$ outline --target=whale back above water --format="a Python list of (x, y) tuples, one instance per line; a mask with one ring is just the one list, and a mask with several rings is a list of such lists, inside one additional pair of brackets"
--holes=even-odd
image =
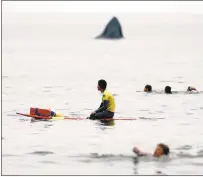
[(97, 39), (101, 38), (106, 39), (119, 39), (123, 38), (123, 33), (122, 28), (120, 23), (116, 17), (113, 17), (106, 26), (102, 34), (96, 37)]

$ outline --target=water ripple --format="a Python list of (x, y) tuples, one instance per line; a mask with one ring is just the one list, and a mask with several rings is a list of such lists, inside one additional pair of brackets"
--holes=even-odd
[(14, 157), (19, 155), (9, 154), (2, 154), (2, 157)]
[(190, 145), (186, 145), (176, 148), (178, 150), (188, 150), (192, 149), (192, 146)]
[(97, 159), (112, 160), (126, 160), (135, 158), (135, 156), (125, 155), (121, 154), (117, 155), (113, 154), (103, 154), (95, 153), (91, 153), (86, 155), (84, 154), (85, 155), (80, 154), (82, 155), (69, 156), (69, 157), (80, 158)]
[(177, 155), (178, 157), (183, 158), (192, 158), (190, 159), (198, 158), (202, 158), (203, 157), (203, 153), (201, 154), (202, 153), (198, 154), (198, 153), (195, 155), (189, 153), (179, 152)]
[(143, 117), (139, 117), (139, 119), (148, 120), (152, 120), (153, 121), (161, 119), (166, 119), (164, 118), (157, 118), (155, 117), (151, 118)]
[(43, 155), (41, 156), (47, 155), (54, 154), (54, 152), (48, 151), (33, 151), (35, 152), (31, 152), (27, 154), (38, 155)]
[(43, 160), (44, 161), (39, 161), (40, 163), (51, 164), (58, 164), (58, 163), (53, 161)]

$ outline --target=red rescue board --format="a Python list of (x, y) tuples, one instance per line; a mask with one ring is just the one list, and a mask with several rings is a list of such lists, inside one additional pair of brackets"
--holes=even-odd
[[(27, 114), (19, 113), (17, 112), (16, 114), (28, 117), (31, 117), (36, 119), (51, 120), (88, 120), (85, 118), (69, 117), (66, 116), (62, 117), (54, 117), (48, 116), (50, 117), (44, 116), (40, 116)], [(106, 121), (111, 120), (137, 120), (134, 118), (106, 118), (102, 119), (97, 119), (100, 120), (108, 120)]]

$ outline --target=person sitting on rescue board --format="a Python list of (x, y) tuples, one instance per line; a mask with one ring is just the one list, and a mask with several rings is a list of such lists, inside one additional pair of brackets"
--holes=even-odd
[(87, 118), (89, 119), (97, 119), (112, 118), (114, 117), (115, 107), (115, 101), (113, 96), (110, 92), (106, 90), (107, 84), (108, 83), (104, 80), (102, 79), (98, 81), (98, 85), (97, 88), (102, 94), (102, 101), (100, 106), (97, 110), (92, 113), (91, 113), (90, 117)]

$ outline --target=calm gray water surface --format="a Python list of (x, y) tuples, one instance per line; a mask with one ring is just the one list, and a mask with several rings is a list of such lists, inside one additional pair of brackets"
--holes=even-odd
[[(68, 175), (84, 174), (103, 175), (116, 175), (120, 174), (129, 175), (136, 174), (140, 175), (147, 174), (151, 175), (162, 174), (172, 175), (195, 174), (203, 174), (203, 119), (203, 94), (188, 94), (184, 93), (188, 85), (196, 86), (198, 90), (203, 91), (202, 73), (203, 61), (203, 34), (203, 15), (181, 14), (122, 14), (118, 16), (121, 21), (126, 39), (117, 41), (93, 40), (95, 36), (101, 32), (111, 16), (106, 14), (30, 14), (4, 13), (3, 18), (3, 55), (2, 60), (3, 70), (2, 102), (3, 106), (2, 115), (2, 160), (3, 174), (28, 175), (55, 175), (59, 174)], [(96, 88), (97, 81), (102, 78), (108, 81), (108, 89), (115, 95), (116, 105), (116, 113), (115, 117), (136, 118), (136, 121), (116, 121), (114, 126), (105, 126), (96, 121), (85, 120), (79, 121), (71, 121), (65, 120), (49, 122), (30, 122), (30, 119), (15, 115), (16, 112), (28, 113), (30, 107), (50, 108), (71, 117), (87, 117), (91, 111), (99, 107), (101, 96)], [(153, 152), (156, 144), (161, 142), (168, 144), (171, 150), (170, 159), (162, 159), (144, 158), (136, 159), (131, 147), (136, 146), (147, 152)], [(162, 91), (167, 84), (178, 94), (168, 95), (161, 93), (148, 94), (141, 92), (146, 84), (151, 84), (154, 90)]]

